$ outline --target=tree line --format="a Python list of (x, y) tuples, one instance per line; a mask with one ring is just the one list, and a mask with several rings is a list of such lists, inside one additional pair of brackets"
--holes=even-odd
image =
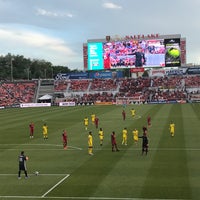
[(6, 80), (6, 81), (10, 80), (10, 81), (22, 79), (22, 80), (26, 80), (39, 79), (39, 78), (44, 79), (49, 79), (53, 78), (59, 73), (64, 73), (75, 72), (79, 70), (71, 70), (66, 66), (55, 66), (51, 64), (53, 63), (43, 60), (26, 58), (22, 55), (13, 55), (9, 53), (8, 54), (4, 56), (0, 56), (0, 80)]

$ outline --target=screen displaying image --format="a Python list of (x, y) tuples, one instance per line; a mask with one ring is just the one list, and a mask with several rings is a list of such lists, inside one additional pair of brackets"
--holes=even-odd
[(164, 40), (162, 39), (156, 39), (152, 40), (132, 40), (107, 42), (103, 44), (104, 69), (124, 68), (143, 67), (148, 67), (165, 66), (165, 51)]
[(103, 52), (103, 44), (99, 42), (100, 43), (88, 43), (88, 70), (100, 70), (104, 69), (103, 60), (103, 56), (102, 58)]
[(165, 51), (165, 64), (167, 67), (174, 66), (180, 66), (181, 64), (181, 57), (180, 42), (180, 38), (175, 38), (177, 39), (165, 39), (165, 42), (164, 40), (166, 50)]

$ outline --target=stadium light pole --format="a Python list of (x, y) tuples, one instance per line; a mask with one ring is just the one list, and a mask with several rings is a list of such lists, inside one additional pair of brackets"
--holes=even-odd
[(29, 81), (29, 77), (30, 69), (28, 66), (27, 71), (27, 78)]
[(13, 82), (13, 62), (14, 58), (11, 58), (11, 64), (10, 62), (11, 66), (11, 82)]

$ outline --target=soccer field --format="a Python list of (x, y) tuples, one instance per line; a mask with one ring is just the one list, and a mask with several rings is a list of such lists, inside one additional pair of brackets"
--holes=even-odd
[[(126, 120), (122, 121), (122, 113), (123, 107), (114, 105), (110, 106), (86, 106), (68, 107), (22, 108), (4, 109), (0, 110), (0, 117), (1, 121), (0, 132), (0, 199), (26, 199), (30, 200), (35, 199), (78, 199), (82, 200), (89, 199), (103, 200), (154, 199), (200, 199), (200, 134), (199, 130), (200, 126), (200, 104), (160, 104), (156, 105), (134, 105), (125, 107), (126, 115)], [(149, 150), (148, 155), (141, 155), (141, 148), (142, 142), (140, 138), (138, 144), (134, 144), (133, 139), (132, 132), (135, 127), (139, 130), (139, 135), (142, 135), (142, 127), (147, 124), (147, 116), (150, 115), (152, 120), (152, 126), (148, 128), (149, 144)], [(22, 179), (18, 180), (17, 176), (18, 168), (18, 157), (22, 149), (29, 158), (27, 165), (29, 178), (25, 179), (22, 171)], [(99, 127), (102, 127), (104, 131), (104, 137), (103, 146), (99, 145), (98, 129), (91, 123), (91, 114), (95, 113), (99, 119)], [(118, 146), (121, 151), (112, 153), (110, 137), (112, 131), (116, 132)], [(88, 150), (87, 137), (90, 130), (93, 132), (93, 141), (94, 145), (93, 152), (93, 156), (88, 155)], [(66, 128), (68, 135), (68, 149), (64, 150), (62, 144), (62, 130)], [(128, 146), (122, 145), (122, 130), (125, 126), (128, 130)], [(49, 135), (48, 141), (43, 139), (42, 130), (42, 125), (47, 122)], [(34, 121), (35, 127), (35, 132), (33, 140), (29, 138), (29, 123)], [(171, 120), (175, 123), (175, 136), (171, 137), (169, 131), (169, 124)], [(89, 119), (89, 129), (86, 131), (82, 120), (87, 116)], [(132, 119), (130, 109), (135, 108), (136, 112), (136, 116)], [(38, 177), (33, 173), (36, 171), (40, 171)]]

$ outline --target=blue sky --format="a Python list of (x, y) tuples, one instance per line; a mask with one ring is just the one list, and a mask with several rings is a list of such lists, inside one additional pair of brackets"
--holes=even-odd
[(54, 65), (60, 65), (67, 66), (72, 69), (83, 69), (83, 64), (82, 45), (89, 39), (103, 38), (108, 35), (113, 36), (118, 35), (122, 37), (128, 35), (146, 34), (159, 33), (160, 35), (171, 34), (181, 34), (182, 37), (186, 37), (187, 63), (200, 64), (200, 26), (199, 24), (200, 14), (199, 10), (200, 6), (200, 0), (194, 0), (191, 1), (187, 0), (133, 0), (0, 0), (0, 54), (3, 55), (10, 53), (16, 55), (23, 55), (28, 58), (34, 59), (43, 59), (50, 62)]

